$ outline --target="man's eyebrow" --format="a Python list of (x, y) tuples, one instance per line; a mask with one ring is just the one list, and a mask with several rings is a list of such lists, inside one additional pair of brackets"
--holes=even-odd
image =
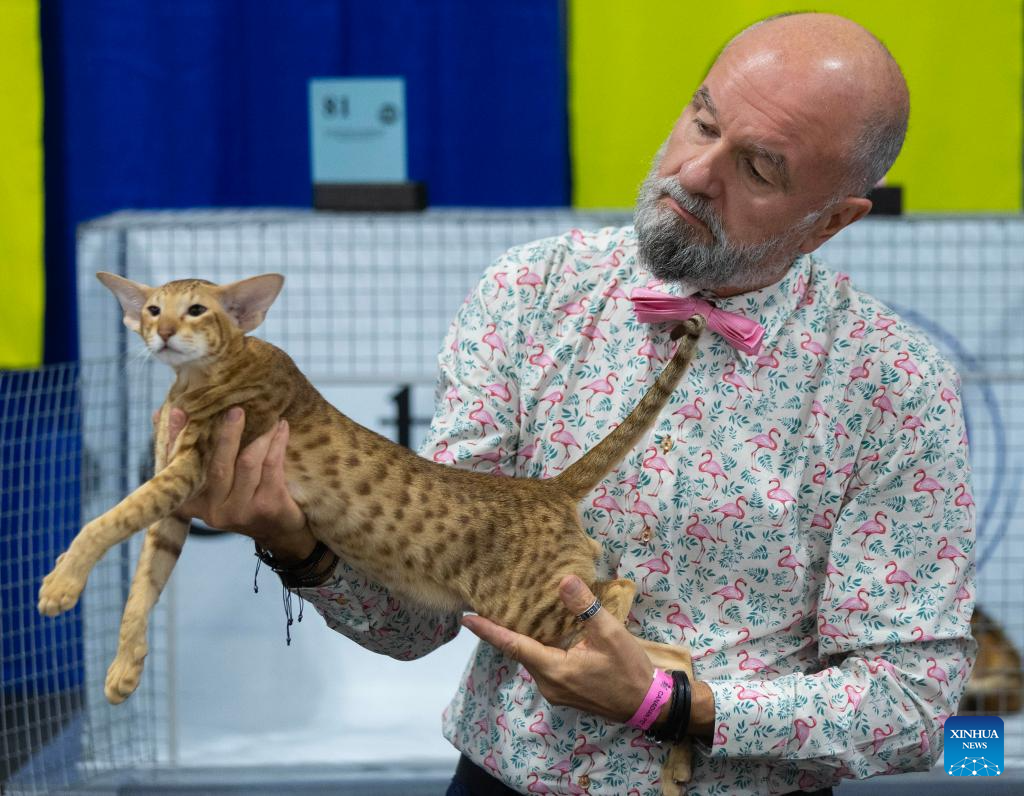
[(713, 118), (717, 121), (717, 110), (708, 90), (703, 84), (695, 93), (692, 101), (695, 106), (702, 104), (707, 110)]

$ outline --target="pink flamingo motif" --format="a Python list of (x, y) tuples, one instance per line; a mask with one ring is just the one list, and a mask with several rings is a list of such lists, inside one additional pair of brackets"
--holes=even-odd
[(783, 511), (782, 515), (778, 524), (772, 526), (776, 528), (781, 528), (786, 521), (788, 510), (788, 504), (796, 505), (796, 498), (786, 490), (781, 488), (781, 480), (774, 478), (769, 481), (775, 486), (768, 490), (766, 494), (769, 499), (782, 505)]
[(531, 733), (540, 737), (544, 743), (545, 751), (544, 755), (538, 755), (539, 759), (546, 759), (549, 743), (546, 736), (556, 737), (549, 723), (544, 720), (544, 711), (538, 711), (538, 718), (527, 728)]
[(507, 722), (506, 713), (499, 713), (496, 719), (496, 726), (502, 729), (503, 733), (506, 734), (511, 735), (511, 732)]
[(555, 405), (562, 403), (566, 397), (563, 391), (556, 389), (548, 393), (539, 400), (538, 405), (541, 405), (546, 402), (550, 402), (552, 411)]
[(501, 469), (501, 465), (506, 456), (506, 452), (504, 448), (500, 446), (497, 450), (474, 454), (474, 458), (481, 461), (493, 464), (492, 473), (496, 475), (505, 475)]
[(824, 408), (822, 404), (817, 400), (813, 400), (812, 403), (811, 412), (814, 419), (814, 427), (803, 437), (810, 439), (814, 438), (820, 425), (820, 417), (830, 418), (831, 416)]
[(880, 351), (884, 353), (887, 351), (885, 343), (888, 338), (895, 336), (890, 330), (892, 326), (896, 323), (895, 319), (880, 314), (875, 317), (874, 327), (884, 333), (881, 343)]
[(734, 362), (730, 361), (726, 365), (721, 377), (723, 381), (733, 387), (736, 392), (736, 399), (733, 405), (727, 408), (730, 411), (735, 411), (738, 407), (742, 389), (753, 395), (753, 390), (748, 386), (743, 378), (735, 374), (736, 367)]
[(455, 402), (462, 403), (463, 402), (458, 392), (458, 387), (454, 385), (448, 389), (445, 395), (445, 399), (449, 404), (449, 411), (453, 411)]
[(738, 667), (744, 671), (751, 671), (759, 673), (765, 672), (778, 674), (779, 672), (759, 658), (751, 657), (748, 651), (744, 650), (740, 650), (738, 655), (742, 657)]
[(579, 742), (573, 750), (574, 757), (587, 756), (590, 758), (590, 765), (584, 773), (589, 772), (596, 764), (594, 757), (595, 753), (603, 753), (603, 749), (599, 746), (588, 742), (586, 735), (579, 733)]
[(894, 363), (895, 367), (905, 372), (907, 379), (907, 383), (903, 390), (895, 392), (895, 395), (902, 396), (905, 392), (912, 384), (912, 377), (916, 376), (920, 379), (924, 379), (907, 351), (900, 351), (896, 361)]
[(840, 710), (845, 712), (847, 707), (851, 707), (855, 710), (859, 710), (863, 694), (867, 688), (849, 684), (843, 687), (847, 697), (846, 702)]
[(654, 761), (654, 755), (651, 749), (658, 748), (658, 745), (647, 739), (643, 732), (635, 736), (630, 742), (630, 748), (642, 749), (647, 753), (649, 758), (647, 766), (640, 774), (648, 773)]
[(862, 339), (865, 337), (866, 321), (862, 319), (858, 319), (855, 323), (854, 328), (848, 335), (848, 339)]
[(561, 469), (569, 461), (570, 455), (570, 449), (574, 447), (582, 450), (582, 448), (575, 438), (571, 433), (564, 430), (565, 423), (561, 420), (557, 420), (553, 423), (558, 428), (550, 434), (550, 440), (563, 446), (565, 450), (565, 459), (561, 465), (554, 469)]
[(518, 269), (518, 275), (515, 281), (516, 286), (524, 286), (534, 290), (535, 294), (539, 296), (539, 289), (544, 283), (542, 278), (538, 275), (530, 271), (529, 266), (524, 266)]
[(630, 490), (636, 490), (639, 494), (639, 489), (638, 485), (639, 481), (639, 473), (635, 473), (618, 482), (619, 485), (625, 485), (627, 489), (625, 497), (628, 497)]
[(876, 430), (881, 426), (885, 419), (885, 414), (891, 414), (894, 420), (899, 420), (890, 400), (886, 394), (887, 388), (882, 385), (871, 402), (871, 406), (879, 410), (877, 421), (874, 425), (867, 428), (867, 432), (870, 433)]
[(956, 410), (954, 406), (954, 403), (957, 399), (956, 393), (947, 387), (943, 387), (940, 391), (940, 400), (948, 405), (953, 415), (956, 416)]
[(964, 603), (971, 600), (972, 596), (969, 590), (962, 584), (958, 588), (955, 597), (956, 609), (959, 614)]
[[(496, 284), (494, 296), (497, 297), (501, 292), (503, 290), (507, 291), (509, 289), (508, 278), (508, 272), (497, 272), (492, 277)], [(468, 295), (466, 301), (468, 301)]]
[(559, 761), (547, 769), (547, 771), (553, 771), (558, 773), (557, 784), (561, 787), (561, 780), (571, 772), (573, 767), (571, 757)]
[(620, 300), (627, 300), (628, 296), (622, 289), (618, 287), (619, 282), (618, 278), (613, 278), (609, 284), (609, 286), (602, 294), (603, 297), (609, 298), (616, 307), (618, 306), (617, 302)]
[(507, 355), (507, 350), (500, 336), (496, 334), (496, 324), (487, 324), (488, 333), (483, 334), (482, 341), (490, 347), (489, 361), (493, 359), (493, 355), (496, 350)]
[(776, 565), (780, 568), (788, 568), (792, 570), (793, 574), (792, 581), (788, 587), (782, 590), (784, 592), (792, 592), (799, 578), (797, 568), (806, 568), (792, 552), (792, 548), (787, 545), (780, 550), (783, 554), (778, 560)]
[(884, 739), (892, 735), (894, 731), (894, 729), (890, 723), (886, 725), (887, 730), (883, 730), (882, 728), (873, 728), (873, 752), (877, 755), (879, 747), (884, 743)]
[(840, 447), (840, 439), (844, 438), (849, 442), (851, 438), (845, 426), (842, 422), (836, 422), (833, 432), (833, 435), (836, 447), (836, 451), (838, 454)]
[(834, 286), (838, 289), (843, 283), (850, 284), (850, 279), (849, 275), (843, 272), (836, 272), (833, 282)]
[(578, 315), (582, 315), (586, 310), (586, 304), (590, 301), (588, 297), (584, 296), (578, 301), (568, 302), (555, 308), (553, 312), (560, 312), (564, 316), (557, 322), (556, 331), (561, 335), (561, 325), (571, 317)]
[(603, 485), (598, 487), (602, 493), (591, 501), (592, 506), (607, 512), (609, 521), (609, 530), (614, 524), (614, 518), (613, 516), (616, 512), (625, 516), (625, 511), (613, 497), (607, 495), (607, 487)]
[(815, 374), (823, 366), (828, 355), (827, 350), (820, 344), (812, 340), (812, 335), (808, 332), (801, 332), (801, 338), (807, 337), (800, 344), (801, 349), (811, 354), (815, 359), (816, 365), (814, 370), (811, 375)]
[(888, 530), (882, 521), (887, 519), (885, 512), (877, 512), (873, 520), (869, 520), (861, 524), (857, 529), (853, 531), (852, 535), (863, 534), (863, 538), (861, 542), (862, 550), (864, 554), (864, 560), (876, 560), (868, 554), (868, 550), (866, 545), (871, 535), (880, 535), (885, 534)]
[(642, 592), (645, 596), (652, 596), (646, 589), (646, 582), (648, 577), (655, 572), (667, 575), (671, 570), (668, 560), (671, 560), (672, 556), (669, 551), (664, 551), (660, 557), (651, 559), (637, 565), (648, 570), (646, 575), (644, 575), (641, 582)]
[(539, 446), (536, 440), (519, 450), (516, 455), (517, 459), (523, 459), (527, 461), (531, 459), (536, 453)]
[(943, 536), (938, 539), (940, 547), (936, 555), (938, 561), (948, 560), (953, 564), (955, 571), (954, 578), (949, 583), (950, 586), (955, 584), (960, 572), (959, 567), (956, 562), (957, 557), (967, 560), (966, 555), (956, 547), (948, 544), (947, 537)]
[(849, 380), (844, 393), (844, 402), (849, 403), (851, 402), (849, 395), (851, 389), (856, 381), (869, 378), (870, 374), (870, 366), (872, 362), (871, 358), (866, 358), (863, 364), (852, 368), (849, 375)]
[(683, 641), (686, 641), (686, 630), (690, 630), (695, 634), (698, 632), (690, 617), (683, 611), (678, 603), (672, 603), (669, 607), (673, 609), (666, 619), (667, 622), (680, 628)]
[(838, 610), (843, 610), (847, 611), (847, 616), (844, 622), (849, 630), (850, 628), (850, 620), (853, 613), (858, 612), (866, 613), (870, 608), (869, 603), (861, 597), (861, 594), (869, 594), (868, 590), (863, 588), (858, 588), (856, 596), (848, 598), (838, 606)]
[(448, 465), (456, 464), (456, 457), (448, 449), (448, 440), (441, 440), (438, 444), (439, 449), (434, 453), (432, 458), (435, 462)]
[(500, 434), (500, 429), (491, 414), (483, 409), (484, 404), (482, 400), (476, 400), (472, 405), (476, 408), (468, 414), (469, 418), (481, 424), (481, 433), (485, 432), (488, 426), (493, 426)]
[(975, 503), (971, 494), (967, 492), (967, 484), (960, 482), (953, 488), (959, 492), (954, 500), (954, 505), (966, 508), (968, 515), (969, 523), (973, 526), (974, 519), (973, 516), (973, 511), (975, 507)]
[(616, 248), (609, 256), (595, 263), (592, 267), (597, 268), (618, 268), (621, 263), (621, 258), (625, 251), (621, 248)]
[(924, 423), (918, 416), (907, 414), (901, 424), (901, 430), (907, 430), (911, 432), (912, 446), (910, 452), (912, 454), (916, 452), (917, 436), (917, 431), (924, 427)]
[(497, 777), (500, 772), (495, 756), (494, 751), (490, 750), (483, 760), (484, 767), (493, 772), (493, 776)]
[(528, 686), (534, 682), (532, 675), (524, 668), (520, 667), (518, 674), (520, 678), (520, 682), (516, 689), (516, 691), (513, 695), (513, 701), (518, 705), (523, 705), (524, 701), (524, 697), (523, 693)]
[(490, 396), (507, 403), (511, 401), (511, 394), (508, 384), (491, 383), (491, 384), (484, 385), (484, 388)]
[[(931, 664), (926, 673), (929, 678), (935, 681), (938, 693), (935, 695), (938, 696), (942, 693), (942, 686), (939, 684), (949, 684), (948, 677), (944, 669), (939, 666), (935, 658), (927, 657), (927, 662)], [(933, 701), (935, 697), (927, 700)]]
[(540, 775), (536, 772), (531, 772), (528, 776), (528, 780), (532, 780), (527, 788), (527, 792), (531, 794), (549, 794), (553, 792), (544, 784), (540, 782)]
[(758, 375), (762, 369), (767, 368), (770, 370), (774, 370), (778, 369), (780, 362), (778, 355), (780, 352), (778, 348), (774, 348), (769, 351), (758, 356), (755, 362), (756, 368), (752, 377), (754, 389), (759, 392), (763, 391), (758, 385)]
[(612, 381), (619, 379), (617, 372), (610, 372), (606, 378), (600, 378), (582, 386), (583, 389), (592, 391), (587, 400), (585, 413), (587, 417), (593, 418), (594, 417), (591, 413), (591, 402), (597, 394), (612, 395), (614, 392)]
[(761, 450), (777, 451), (778, 447), (778, 442), (774, 439), (774, 435), (781, 433), (779, 429), (772, 426), (767, 434), (758, 434), (751, 438), (744, 440), (748, 443), (753, 443), (755, 447), (751, 454), (751, 469), (756, 472), (762, 472), (756, 465), (756, 457)]
[(877, 674), (880, 670), (884, 671), (892, 677), (897, 677), (898, 673), (894, 665), (889, 661), (881, 656), (876, 656), (866, 663), (870, 673)]
[(678, 441), (683, 441), (682, 433), (687, 420), (699, 420), (703, 419), (702, 407), (704, 403), (703, 398), (697, 397), (692, 403), (686, 404), (672, 413), (672, 416), (681, 416), (683, 419), (679, 427), (680, 436)]
[(812, 482), (819, 485), (824, 485), (827, 477), (827, 466), (825, 462), (819, 462), (815, 465), (814, 474), (812, 478)]
[[(652, 363), (659, 363), (663, 361), (656, 348), (651, 340), (647, 340), (637, 350), (638, 355), (648, 360), (648, 371), (652, 370)], [(642, 383), (646, 381), (646, 373), (643, 378), (638, 379), (638, 382)]]
[(748, 689), (743, 685), (738, 683), (733, 685), (737, 692), (737, 698), (742, 700), (754, 702), (757, 708), (757, 720), (752, 722), (752, 726), (760, 724), (763, 709), (759, 701), (761, 699), (769, 699), (771, 695), (752, 689)]
[(832, 509), (827, 509), (822, 513), (818, 513), (814, 514), (810, 527), (813, 528), (817, 527), (826, 530), (831, 530), (833, 526), (833, 522), (835, 518), (835, 511)]
[(798, 749), (802, 748), (806, 743), (810, 734), (810, 729), (816, 727), (816, 720), (809, 716), (807, 720), (796, 718), (793, 723), (795, 735), (798, 741)]
[(544, 353), (545, 349), (543, 344), (538, 343), (530, 347), (540, 350), (528, 357), (528, 362), (540, 368), (543, 374), (547, 367), (552, 367), (557, 368), (557, 362), (548, 355)]
[(923, 729), (919, 731), (919, 748), (918, 757), (924, 757), (930, 750), (930, 744), (926, 730)]
[(645, 533), (649, 540), (650, 529), (647, 518), (656, 519), (656, 514), (650, 506), (646, 502), (641, 500), (639, 489), (634, 496), (634, 500), (631, 512), (640, 515), (645, 527)]
[[(904, 595), (903, 605), (899, 606), (896, 610), (905, 610), (909, 597), (909, 591), (908, 584), (912, 583), (916, 585), (917, 581), (907, 572), (899, 568), (896, 561), (890, 560), (884, 565), (887, 571), (885, 582), (890, 585), (898, 586), (903, 589)], [(888, 572), (890, 567), (894, 568), (892, 572)]]
[[(596, 321), (592, 315), (588, 315), (586, 322), (580, 331), (580, 335), (588, 339), (594, 344), (598, 339), (607, 343), (607, 339), (599, 328)], [(586, 362), (585, 357), (581, 357), (580, 362)]]
[(718, 491), (719, 487), (717, 479), (720, 477), (727, 480), (727, 474), (723, 468), (714, 458), (712, 451), (706, 450), (701, 453), (703, 460), (698, 466), (698, 470), (711, 476), (713, 480), (712, 493), (701, 498), (706, 501), (710, 501), (714, 493)]
[(841, 638), (848, 639), (851, 637), (844, 633), (830, 623), (828, 623), (823, 615), (818, 615), (819, 631), (818, 629), (819, 635), (834, 639)]
[(925, 633), (924, 628), (917, 626), (913, 628), (911, 635), (914, 640), (919, 642), (924, 641), (933, 641), (937, 639), (934, 635)]
[(737, 497), (736, 501), (731, 503), (727, 503), (712, 509), (713, 512), (721, 514), (722, 516), (718, 523), (719, 539), (724, 541), (722, 527), (724, 520), (728, 517), (741, 520), (745, 518), (745, 512), (741, 504), (747, 501), (746, 497), (741, 495)]
[(713, 745), (720, 746), (727, 744), (728, 740), (727, 734), (723, 731), (730, 729), (728, 723), (721, 723), (716, 730), (713, 741)]
[(644, 459), (642, 466), (643, 468), (657, 472), (659, 479), (658, 486), (655, 491), (648, 493), (651, 496), (656, 496), (658, 491), (663, 487), (663, 476), (666, 472), (671, 475), (674, 475), (674, 471), (669, 467), (665, 459), (657, 454), (657, 446), (650, 446), (645, 453), (650, 451), (650, 456)]
[(721, 541), (715, 539), (704, 525), (699, 522), (699, 517), (695, 514), (690, 514), (689, 519), (693, 521), (685, 528), (685, 534), (698, 540), (700, 544), (700, 553), (693, 563), (700, 564), (705, 553), (705, 541)]
[(745, 579), (739, 578), (734, 581), (733, 585), (727, 585), (712, 593), (722, 598), (718, 609), (719, 619), (722, 624), (728, 624), (728, 620), (724, 616), (723, 609), (726, 603), (731, 600), (736, 601), (740, 601), (744, 599), (745, 593), (739, 588), (740, 584), (747, 585)]
[(924, 469), (919, 469), (915, 471), (915, 476), (919, 476), (918, 481), (914, 484), (913, 488), (915, 492), (928, 493), (932, 500), (931, 510), (929, 514), (924, 515), (924, 519), (933, 517), (938, 501), (935, 492), (944, 492), (945, 488), (934, 478), (928, 477)]
[(826, 579), (828, 583), (823, 599), (827, 600), (830, 599), (835, 588), (835, 584), (831, 577), (834, 575), (843, 576), (843, 572), (836, 567), (830, 560), (826, 567)]

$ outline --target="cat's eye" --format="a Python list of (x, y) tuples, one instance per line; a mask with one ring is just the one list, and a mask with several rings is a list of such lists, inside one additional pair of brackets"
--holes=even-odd
[(204, 313), (207, 309), (204, 305), (194, 304), (189, 307), (188, 312), (189, 315), (195, 317), (200, 315)]
[(160, 311), (159, 306), (151, 305), (146, 308), (150, 315), (155, 316), (159, 315)]

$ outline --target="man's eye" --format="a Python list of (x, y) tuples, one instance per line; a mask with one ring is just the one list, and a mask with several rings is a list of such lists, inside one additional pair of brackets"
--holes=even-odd
[(768, 184), (770, 182), (759, 173), (751, 160), (747, 159), (745, 162), (748, 171), (757, 183)]
[(151, 316), (156, 316), (160, 314), (160, 307), (153, 305), (151, 305), (146, 308), (148, 312), (149, 312)]
[(709, 137), (713, 135), (714, 133), (713, 129), (699, 118), (695, 118), (694, 123), (702, 136)]
[(194, 317), (203, 314), (207, 309), (204, 305), (194, 304), (189, 307), (188, 312), (189, 315)]

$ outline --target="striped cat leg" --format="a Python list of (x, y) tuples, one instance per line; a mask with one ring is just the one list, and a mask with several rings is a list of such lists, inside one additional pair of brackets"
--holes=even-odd
[(122, 617), (117, 654), (108, 670), (105, 686), (105, 696), (113, 705), (123, 702), (138, 686), (148, 648), (147, 635), (149, 616), (176, 564), (189, 531), (189, 524), (172, 516), (148, 527)]
[[(662, 771), (662, 796), (678, 796), (685, 792), (683, 786), (692, 777), (692, 749), (691, 744), (689, 740), (673, 745)], [(694, 677), (690, 651), (684, 646), (659, 643), (644, 639), (637, 639), (654, 665), (664, 670), (684, 671), (692, 684)]]
[(55, 616), (72, 608), (77, 602), (89, 573), (98, 560), (114, 545), (125, 540), (138, 530), (168, 516), (202, 485), (203, 473), (198, 452), (193, 447), (183, 451), (166, 467), (113, 508), (84, 526), (65, 553), (58, 557), (54, 568), (44, 579), (39, 592), (38, 610), (44, 615)]

